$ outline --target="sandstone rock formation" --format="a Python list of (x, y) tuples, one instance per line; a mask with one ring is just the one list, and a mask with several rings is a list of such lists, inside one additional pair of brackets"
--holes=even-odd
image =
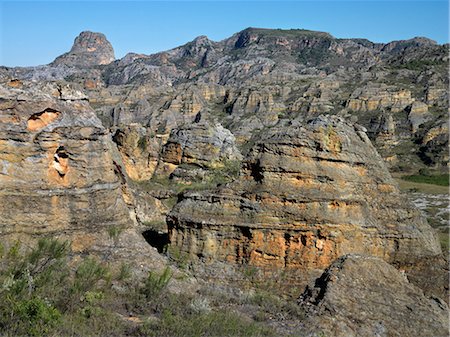
[(58, 57), (54, 60), (53, 65), (62, 65), (84, 67), (84, 66), (105, 65), (110, 63), (115, 60), (113, 47), (102, 33), (96, 33), (88, 31), (84, 31), (76, 38), (72, 47), (69, 52)]
[(353, 127), (337, 117), (320, 117), (311, 120), (305, 125), (291, 125), (273, 129), (256, 142), (244, 160), (240, 178), (235, 182), (211, 191), (186, 193), (168, 216), (169, 232), (171, 244), (199, 259), (207, 261), (217, 260), (240, 264), (247, 264), (269, 269), (281, 268), (297, 276), (297, 281), (305, 280), (316, 272), (324, 269), (337, 258), (347, 253), (360, 253), (376, 256), (401, 267), (419, 260), (441, 255), (441, 250), (432, 230), (416, 209), (406, 202), (376, 151), (367, 137), (362, 127)]
[[(327, 333), (395, 335), (393, 321), (384, 320), (390, 309), (382, 305), (379, 320), (365, 324), (351, 320), (362, 312), (362, 302), (348, 293), (352, 286), (359, 290), (365, 281), (378, 296), (386, 296), (374, 283), (382, 282), (390, 299), (396, 291), (418, 317), (417, 332), (441, 334), (444, 320), (439, 301), (431, 302), (384, 262), (394, 265), (427, 294), (447, 299), (449, 271), (431, 227), (400, 193), (383, 160), (393, 169), (413, 172), (426, 166), (442, 171), (448, 166), (448, 47), (423, 38), (380, 44), (361, 39), (337, 39), (327, 33), (300, 30), (274, 30), (249, 28), (217, 43), (203, 36), (175, 49), (151, 55), (129, 54), (115, 62), (113, 49), (102, 33), (82, 32), (70, 51), (48, 65), (26, 68), (0, 68), (0, 237), (9, 242), (17, 238), (25, 241), (48, 235), (71, 239), (74, 252), (123, 257), (136, 262), (156, 252), (148, 247), (139, 232), (158, 232), (153, 241), (161, 251), (165, 242), (156, 242), (169, 231), (171, 249), (196, 261), (255, 267), (268, 273), (281, 272), (287, 276), (283, 286), (306, 285), (343, 254), (358, 253), (380, 258), (347, 257), (337, 261), (322, 277), (330, 292), (319, 282), (318, 291), (305, 294), (304, 300), (319, 306), (319, 316), (311, 315), (311, 325), (323, 323)], [(392, 310), (410, 320), (409, 312), (394, 302)], [(343, 312), (336, 325), (326, 308)], [(375, 312), (375, 297), (359, 292), (368, 299), (370, 313)], [(359, 268), (366, 268), (361, 281), (352, 279)], [(340, 304), (356, 300), (360, 304), (341, 309)], [(401, 331), (407, 336), (413, 330), (401, 324)], [(375, 272), (381, 275), (379, 280), (370, 278)], [(426, 320), (434, 315), (436, 322)]]
[(300, 303), (308, 312), (305, 326), (310, 335), (317, 336), (323, 335), (348, 337), (357, 336), (397, 336), (401, 337), (416, 336), (448, 336), (448, 326), (449, 322), (447, 305), (438, 299), (425, 297), (422, 291), (410, 283), (405, 276), (390, 265), (378, 258), (358, 255), (347, 255), (334, 262), (312, 286), (307, 289), (300, 299)]
[(43, 80), (64, 80), (84, 87), (95, 110), (105, 126), (126, 126), (135, 123), (148, 127), (152, 133), (167, 134), (184, 123), (194, 121), (198, 112), (205, 119), (220, 123), (234, 134), (240, 147), (265, 128), (296, 118), (308, 119), (323, 113), (340, 115), (367, 128), (369, 136), (390, 167), (397, 170), (413, 172), (431, 164), (436, 170), (447, 168), (448, 136), (437, 146), (423, 148), (425, 134), (435, 126), (447, 120), (448, 98), (448, 45), (439, 45), (425, 37), (381, 44), (362, 39), (337, 39), (327, 33), (304, 30), (277, 30), (248, 28), (220, 42), (214, 42), (203, 36), (174, 49), (152, 55), (130, 54), (115, 62), (109, 42), (100, 34), (85, 32), (78, 37), (71, 51), (49, 65), (29, 68), (3, 69), (11, 78)]
[(108, 134), (82, 94), (67, 87), (63, 88), (55, 83), (40, 84), (25, 82), (18, 88), (10, 82), (0, 84), (0, 215), (0, 237), (3, 242), (13, 242), (17, 239), (25, 243), (41, 236), (50, 236), (70, 240), (74, 253), (94, 253), (106, 258), (112, 254), (117, 258), (148, 255), (150, 250), (142, 237), (136, 230), (132, 215), (123, 198), (120, 176), (120, 164), (114, 160), (110, 150), (112, 143)]
[(240, 161), (242, 156), (236, 146), (235, 138), (231, 132), (219, 124), (211, 125), (207, 122), (200, 122), (190, 125), (186, 125), (177, 129), (173, 130), (167, 142), (162, 149), (161, 160), (159, 168), (161, 175), (174, 173), (173, 174), (181, 178), (189, 171), (192, 173), (194, 168), (199, 178), (203, 178), (208, 174), (208, 170), (213, 170), (219, 167), (223, 167), (228, 161)]

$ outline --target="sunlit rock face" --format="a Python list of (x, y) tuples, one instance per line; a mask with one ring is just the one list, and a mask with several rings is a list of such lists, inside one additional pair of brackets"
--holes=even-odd
[(114, 61), (115, 57), (113, 48), (109, 41), (106, 38), (104, 34), (87, 31), (84, 31), (77, 36), (70, 51), (56, 58), (52, 65), (58, 65), (62, 64), (70, 66), (84, 66), (105, 65)]
[(322, 117), (311, 120), (304, 124), (272, 129), (255, 144), (244, 161), (240, 177), (237, 181), (212, 191), (187, 193), (169, 215), (169, 232), (171, 244), (199, 259), (209, 261), (224, 261), (267, 268), (283, 268), (289, 272), (302, 275), (299, 280), (327, 267), (337, 258), (348, 253), (360, 253), (380, 257), (386, 261), (400, 265), (407, 265), (418, 259), (440, 255), (441, 250), (431, 228), (415, 209), (402, 196), (378, 154), (367, 137), (364, 128), (348, 124), (338, 117)]
[[(134, 225), (130, 212), (123, 198), (119, 164), (113, 160), (110, 137), (97, 118), (83, 94), (67, 87), (63, 91), (58, 84), (42, 84), (23, 83), (19, 89), (4, 82), (0, 87), (0, 212), (0, 238), (6, 242), (10, 242), (15, 239), (25, 241), (44, 236), (53, 236), (71, 240), (74, 252), (97, 252), (102, 254), (112, 251), (113, 244), (122, 255), (145, 245), (143, 238), (133, 229)], [(130, 239), (126, 248), (119, 242)]]

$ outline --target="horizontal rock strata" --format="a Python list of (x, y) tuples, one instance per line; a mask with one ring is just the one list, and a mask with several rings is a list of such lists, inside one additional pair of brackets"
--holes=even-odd
[(284, 268), (288, 271), (305, 276), (316, 270), (323, 270), (338, 257), (350, 253), (361, 253), (380, 257), (386, 261), (400, 265), (419, 259), (439, 255), (441, 251), (432, 229), (420, 215), (402, 196), (379, 156), (361, 127), (354, 127), (335, 117), (320, 117), (310, 121), (305, 125), (292, 125), (288, 128), (274, 129), (254, 145), (244, 162), (239, 180), (212, 191), (186, 193), (168, 216), (169, 232), (171, 244), (199, 259), (209, 261), (218, 260), (269, 268)]
[[(5, 85), (0, 85), (0, 239), (10, 242), (16, 239), (26, 242), (38, 237), (49, 236), (71, 240), (73, 252), (96, 252), (102, 254), (111, 253), (116, 249), (121, 254), (136, 254), (133, 249), (145, 251), (146, 245), (142, 237), (135, 231), (130, 212), (122, 197), (122, 187), (119, 173), (120, 167), (113, 159), (109, 149), (112, 143), (107, 132), (103, 127), (86, 100), (76, 91), (62, 95), (60, 87), (56, 84), (42, 84), (24, 83), (22, 88), (15, 88)], [(126, 247), (122, 244), (127, 237), (130, 241)], [(78, 95), (82, 99), (73, 99)]]

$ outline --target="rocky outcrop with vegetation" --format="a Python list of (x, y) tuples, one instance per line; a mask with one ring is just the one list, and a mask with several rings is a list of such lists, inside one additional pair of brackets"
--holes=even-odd
[[(0, 282), (0, 294), (10, 301), (0, 304), (0, 328), (12, 334), (73, 334), (75, 316), (83, 330), (100, 335), (106, 333), (99, 322), (108, 318), (107, 330), (113, 334), (173, 336), (213, 334), (235, 336), (243, 328), (249, 336), (323, 335), (444, 336), (448, 322), (448, 265), (435, 234), (420, 211), (401, 193), (391, 173), (439, 179), (448, 172), (448, 46), (423, 38), (377, 44), (363, 39), (338, 39), (324, 32), (248, 28), (218, 43), (203, 36), (175, 49), (151, 55), (130, 53), (116, 61), (112, 47), (103, 34), (83, 31), (75, 40), (72, 49), (45, 66), (13, 68), (0, 67)], [(68, 287), (51, 294), (44, 281), (50, 278), (68, 281)], [(134, 273), (134, 281), (126, 281), (127, 270)], [(303, 294), (299, 303), (291, 299)], [(49, 237), (67, 241), (46, 241)], [(142, 279), (142, 270), (151, 271)], [(34, 250), (25, 248), (38, 242)]]

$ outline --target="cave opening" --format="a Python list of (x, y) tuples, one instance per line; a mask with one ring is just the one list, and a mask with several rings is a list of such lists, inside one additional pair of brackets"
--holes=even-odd
[(164, 253), (167, 251), (167, 247), (170, 241), (169, 242), (169, 237), (168, 233), (163, 233), (159, 231), (153, 229), (149, 229), (142, 232), (142, 235), (148, 244), (153, 247), (156, 248), (159, 253)]

